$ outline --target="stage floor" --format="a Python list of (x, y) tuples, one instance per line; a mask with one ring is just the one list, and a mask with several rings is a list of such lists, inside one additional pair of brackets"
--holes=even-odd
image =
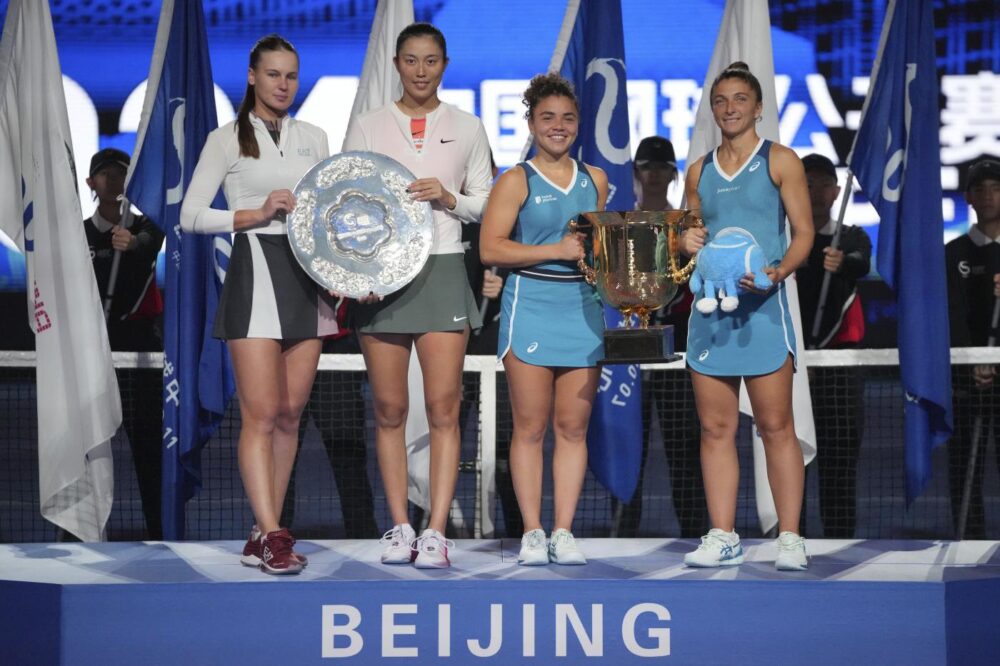
[(239, 564), (242, 542), (61, 543), (0, 545), (0, 596), (14, 603), (0, 604), (0, 635), (13, 652), (12, 664), (134, 663), (247, 664), (403, 661), (447, 657), (454, 663), (532, 663), (541, 658), (601, 658), (611, 664), (644, 663), (653, 657), (669, 657), (671, 663), (752, 663), (865, 664), (993, 663), (1000, 644), (1000, 542), (809, 540), (810, 566), (806, 572), (777, 572), (772, 565), (777, 551), (773, 541), (746, 540), (747, 561), (739, 567), (709, 570), (684, 568), (681, 557), (697, 543), (692, 540), (636, 539), (581, 539), (581, 547), (591, 562), (583, 567), (519, 567), (516, 563), (518, 540), (460, 540), (452, 552), (453, 567), (445, 571), (379, 564), (380, 545), (374, 541), (299, 541), (296, 549), (309, 556), (310, 566), (299, 576), (269, 576)]
[(72, 585), (93, 584), (229, 582), (270, 582), (283, 584), (337, 580), (366, 581), (557, 580), (787, 580), (810, 581), (933, 582), (1000, 577), (1000, 541), (931, 541), (807, 540), (810, 565), (806, 572), (777, 572), (773, 566), (777, 548), (772, 540), (743, 540), (747, 560), (742, 566), (716, 569), (694, 569), (683, 566), (682, 557), (697, 545), (693, 540), (651, 539), (579, 539), (579, 543), (590, 562), (585, 566), (520, 567), (516, 564), (519, 541), (512, 539), (493, 540), (459, 540), (451, 553), (453, 566), (447, 570), (422, 570), (407, 566), (383, 566), (378, 559), (382, 547), (375, 541), (330, 540), (298, 541), (296, 550), (308, 556), (310, 564), (300, 576), (270, 576), (238, 563), (243, 542), (36, 543), (0, 545), (0, 580)]

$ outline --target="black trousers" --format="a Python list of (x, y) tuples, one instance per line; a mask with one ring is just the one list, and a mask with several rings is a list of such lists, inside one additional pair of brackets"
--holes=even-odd
[[(948, 445), (949, 475), (951, 507), (957, 535), (963, 491), (967, 476), (969, 460), (974, 439), (978, 439), (977, 457), (972, 477), (970, 501), (964, 539), (986, 539), (983, 493), (983, 480), (991, 419), (995, 430), (1000, 429), (1000, 383), (996, 378), (992, 385), (984, 389), (976, 387), (972, 377), (972, 366), (953, 366), (952, 377), (954, 416), (954, 434)], [(995, 461), (1000, 471), (1000, 453)]]
[[(863, 419), (863, 376), (860, 368), (842, 367), (818, 367), (810, 369), (810, 391), (817, 441), (817, 454), (814, 463), (818, 468), (819, 496), (819, 510), (825, 538), (854, 538), (856, 525), (856, 480)], [(802, 530), (805, 534), (803, 510)]]
[(642, 411), (643, 417), (643, 462), (638, 484), (632, 501), (622, 507), (618, 522), (617, 537), (637, 537), (642, 515), (643, 493), (643, 482), (651, 432), (653, 406), (655, 405), (669, 470), (673, 501), (681, 537), (689, 538), (701, 536), (708, 530), (708, 514), (700, 463), (700, 425), (697, 414), (690, 374), (685, 371), (652, 371), (643, 382)]

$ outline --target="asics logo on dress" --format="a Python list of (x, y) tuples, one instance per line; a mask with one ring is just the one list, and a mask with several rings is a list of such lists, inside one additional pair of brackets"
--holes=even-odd
[(698, 357), (699, 361), (703, 361), (709, 357), (710, 351), (708, 350), (704, 350)]
[(529, 344), (525, 351), (528, 353), (533, 353), (537, 350), (538, 346), (539, 346), (537, 341)]
[(588, 179), (585, 178), (581, 180), (580, 184), (581, 188), (584, 188), (588, 186)]
[(761, 163), (760, 161), (756, 161), (749, 167), (748, 172), (752, 172), (758, 169)]

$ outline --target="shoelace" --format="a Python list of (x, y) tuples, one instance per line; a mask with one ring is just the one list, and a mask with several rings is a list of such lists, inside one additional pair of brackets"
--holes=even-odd
[(553, 548), (556, 549), (563, 547), (569, 547), (576, 548), (576, 544), (575, 537), (570, 533), (566, 531), (561, 531), (552, 538), (551, 543)]
[(446, 550), (454, 547), (454, 542), (448, 539), (442, 537), (436, 534), (421, 535), (416, 541), (415, 549), (424, 552), (431, 552), (439, 550), (443, 545)]
[(720, 549), (729, 546), (733, 546), (736, 544), (731, 544), (728, 539), (721, 534), (710, 531), (709, 533), (701, 537), (701, 544), (698, 549)]
[[(389, 543), (394, 546), (404, 545), (406, 542), (402, 528), (397, 526), (388, 531), (381, 537), (380, 542), (385, 543)], [(412, 542), (406, 545), (412, 546)]]
[(270, 551), (274, 557), (282, 556), (286, 557), (291, 554), (294, 540), (288, 532), (277, 533), (272, 536), (269, 535), (264, 537), (263, 542)]
[(544, 533), (536, 531), (532, 531), (525, 535), (524, 534), (525, 542), (525, 546), (530, 549), (532, 549), (544, 547), (545, 538)]
[(796, 536), (793, 538), (778, 538), (778, 548), (782, 551), (798, 551), (802, 546), (804, 542), (804, 538), (800, 536)]

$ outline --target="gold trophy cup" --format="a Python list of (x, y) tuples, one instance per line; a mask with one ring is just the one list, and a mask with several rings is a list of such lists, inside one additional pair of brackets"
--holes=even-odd
[[(679, 258), (679, 234), (684, 229), (703, 225), (697, 210), (672, 209), (660, 211), (615, 211), (585, 212), (569, 224), (570, 230), (584, 232), (586, 255), (578, 264), (588, 283), (595, 286), (602, 300), (621, 311), (626, 327), (604, 331), (605, 357), (599, 364), (651, 363), (675, 360), (672, 326), (649, 326), (650, 313), (663, 307), (673, 299), (679, 286), (688, 280), (695, 266), (693, 259), (681, 268)], [(638, 327), (632, 327), (632, 315), (636, 315), (639, 321)]]

